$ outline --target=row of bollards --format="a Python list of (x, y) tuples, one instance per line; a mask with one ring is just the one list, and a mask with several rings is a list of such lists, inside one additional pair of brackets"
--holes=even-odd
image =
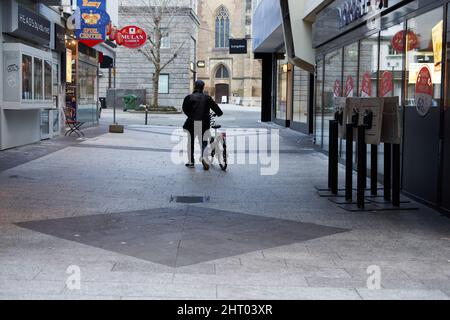
[[(343, 111), (341, 110), (336, 112), (333, 119), (329, 121), (329, 147), (328, 180), (328, 188), (322, 189), (318, 188), (320, 196), (330, 198), (331, 201), (337, 204), (343, 209), (349, 211), (375, 211), (417, 209), (412, 207), (401, 207), (401, 203), (409, 203), (409, 201), (401, 201), (400, 182), (401, 177), (400, 152), (400, 144), (396, 144), (384, 143), (384, 167), (383, 196), (379, 196), (378, 179), (378, 145), (371, 145), (370, 187), (367, 191), (367, 154), (366, 131), (372, 129), (374, 116), (372, 112), (367, 109), (362, 116), (362, 122), (358, 110), (353, 110), (349, 124), (344, 122)], [(345, 127), (346, 150), (345, 171), (345, 188), (340, 190), (338, 187), (339, 169), (339, 126)], [(354, 170), (353, 165), (354, 140), (355, 130), (357, 133), (356, 141), (357, 151), (357, 172), (356, 202), (354, 202), (353, 174)], [(342, 195), (340, 191), (346, 191)]]

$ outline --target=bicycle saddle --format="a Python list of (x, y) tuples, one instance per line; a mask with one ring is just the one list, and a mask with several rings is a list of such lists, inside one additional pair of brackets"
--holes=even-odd
[(212, 129), (219, 129), (223, 126), (219, 125), (214, 125), (213, 124)]

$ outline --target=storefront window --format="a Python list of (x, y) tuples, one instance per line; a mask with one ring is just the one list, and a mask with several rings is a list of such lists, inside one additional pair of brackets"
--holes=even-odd
[(322, 96), (323, 90), (323, 60), (318, 60), (316, 66), (316, 71), (315, 106), (314, 114), (315, 122), (314, 126), (315, 138), (315, 144), (321, 147), (323, 139), (322, 133), (323, 123), (323, 94)]
[(371, 36), (360, 41), (360, 51), (359, 86), (359, 97), (377, 97), (378, 67), (378, 33)]
[(344, 47), (344, 66), (343, 77), (344, 81), (343, 88), (343, 96), (348, 97), (352, 97), (357, 95), (358, 75), (358, 43), (355, 43), (348, 46)]
[(404, 42), (404, 24), (402, 23), (384, 30), (382, 30), (380, 36), (380, 52), (379, 93), (379, 97), (399, 97), (399, 102), (402, 101), (403, 62), (404, 51), (401, 44)]
[(22, 99), (27, 100), (33, 99), (32, 98), (32, 59), (30, 56), (24, 55), (22, 57)]
[(47, 100), (51, 100), (52, 98), (52, 65), (50, 62), (46, 61), (44, 61), (44, 99)]
[(325, 56), (325, 69), (324, 92), (323, 129), (323, 149), (328, 151), (329, 137), (329, 121), (333, 119), (335, 111), (334, 104), (334, 98), (342, 96), (342, 49), (339, 49), (330, 53)]
[(420, 115), (424, 116), (429, 112), (430, 108), (438, 107), (440, 103), (442, 60), (442, 52), (443, 18), (442, 7), (434, 10), (407, 21), (408, 28), (406, 44), (407, 60), (407, 71), (406, 75), (407, 79), (406, 107), (415, 107)]
[(287, 61), (283, 60), (278, 60), (278, 89), (277, 96), (276, 117), (277, 119), (286, 120), (287, 110), (287, 87), (288, 65)]
[(58, 95), (59, 87), (59, 65), (54, 63), (53, 66), (52, 72), (53, 74), (53, 79), (52, 92), (53, 96), (54, 96)]
[[(345, 97), (354, 97), (358, 95), (358, 73), (359, 51), (359, 44), (360, 43), (356, 42), (352, 44), (344, 47), (344, 59), (343, 80), (342, 95)], [(342, 160), (346, 160), (346, 153), (345, 151), (346, 145), (341, 138), (339, 145), (339, 153)], [(353, 149), (355, 154), (355, 147), (354, 149)], [(354, 144), (356, 145), (356, 141)]]
[(309, 72), (303, 70), (295, 66), (293, 69), (294, 74), (293, 77), (293, 121), (303, 123), (307, 123), (308, 101), (309, 79), (310, 75)]
[(86, 63), (79, 60), (78, 81), (78, 101), (76, 113), (78, 121), (84, 122), (90, 125), (96, 123), (97, 107), (96, 91), (97, 67)]
[(43, 110), (40, 112), (41, 118), (41, 126), (40, 124), (41, 130), (41, 137), (42, 139), (46, 139), (49, 138), (49, 120), (50, 122), (49, 113), (51, 111), (47, 110)]
[(42, 100), (43, 98), (43, 71), (42, 60), (38, 58), (34, 58), (34, 99), (37, 100)]

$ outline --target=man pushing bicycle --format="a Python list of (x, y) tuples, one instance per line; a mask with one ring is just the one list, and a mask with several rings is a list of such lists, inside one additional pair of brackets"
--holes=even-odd
[(186, 167), (190, 168), (194, 168), (194, 153), (195, 137), (199, 141), (202, 152), (201, 160), (204, 170), (209, 170), (209, 164), (207, 159), (204, 155), (205, 150), (208, 145), (209, 137), (205, 137), (205, 133), (208, 134), (210, 129), (210, 113), (211, 109), (219, 118), (224, 113), (211, 97), (203, 92), (205, 84), (203, 81), (199, 80), (195, 82), (195, 87), (194, 92), (185, 98), (183, 104), (183, 111), (187, 118), (183, 128), (188, 134), (188, 163), (186, 163)]

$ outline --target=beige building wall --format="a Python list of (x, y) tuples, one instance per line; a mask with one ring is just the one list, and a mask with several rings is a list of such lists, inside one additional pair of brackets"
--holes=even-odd
[[(197, 61), (205, 61), (206, 65), (205, 68), (198, 68), (197, 78), (204, 81), (206, 85), (205, 90), (214, 97), (216, 96), (216, 85), (221, 84), (225, 84), (229, 86), (229, 102), (235, 104), (240, 104), (244, 106), (260, 106), (261, 98), (261, 61), (253, 59), (251, 35), (251, 23), (252, 11), (251, 0), (199, 0), (198, 5), (198, 15), (201, 22), (198, 35), (197, 54)], [(230, 18), (230, 38), (248, 38), (248, 47), (247, 54), (229, 54), (229, 48), (215, 48), (215, 21), (218, 10), (222, 5), (228, 10)], [(222, 64), (228, 69), (230, 78), (226, 79), (216, 79), (215, 75), (217, 70)]]

